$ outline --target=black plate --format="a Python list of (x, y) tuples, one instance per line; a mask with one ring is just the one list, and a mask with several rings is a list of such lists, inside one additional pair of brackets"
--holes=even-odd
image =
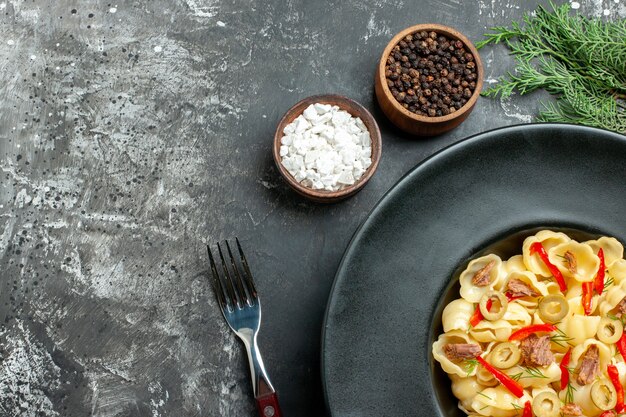
[(507, 242), (510, 235), (518, 239), (528, 230), (539, 227), (572, 228), (591, 235), (602, 234), (616, 236), (622, 243), (626, 237), (626, 137), (599, 129), (557, 124), (515, 126), (483, 133), (460, 142), (440, 152), (413, 169), (387, 193), (353, 237), (337, 273), (326, 313), (322, 346), (322, 370), (327, 406), (333, 417), (428, 416), (457, 416), (456, 401), (451, 395), (448, 382), (431, 362), (430, 347), (440, 321), (440, 303), (456, 270), (475, 254), (498, 242)]

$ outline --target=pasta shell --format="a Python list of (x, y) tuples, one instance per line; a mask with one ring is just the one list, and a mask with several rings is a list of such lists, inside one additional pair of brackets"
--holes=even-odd
[[(544, 296), (550, 294), (550, 289), (547, 284), (550, 282), (544, 281), (542, 282), (538, 280), (537, 276), (533, 273), (529, 271), (513, 271), (507, 275), (505, 279), (500, 282), (498, 289), (503, 292), (506, 292), (508, 282), (512, 279), (517, 279), (523, 282), (529, 286), (540, 296)], [(537, 306), (540, 297), (535, 297), (528, 296), (513, 301), (533, 311)]]
[(466, 343), (477, 344), (477, 341), (464, 332), (458, 330), (454, 330), (440, 335), (432, 347), (432, 352), (434, 359), (440, 363), (443, 370), (449, 374), (455, 374), (461, 377), (474, 376), (477, 369), (473, 369), (468, 375), (468, 371), (463, 362), (456, 363), (447, 358), (443, 350), (443, 346), (450, 343)]
[(571, 239), (564, 233), (547, 230), (542, 230), (536, 234), (525, 239), (523, 245), (522, 252), (524, 264), (525, 264), (527, 269), (536, 274), (545, 277), (549, 277), (552, 275), (549, 270), (541, 259), (538, 254), (530, 255), (530, 246), (536, 242), (541, 242), (547, 253), (551, 248), (570, 241)]
[(513, 330), (511, 323), (503, 319), (493, 321), (483, 320), (474, 327), (470, 329), (470, 335), (476, 340), (480, 342), (487, 343), (495, 341), (507, 341)]
[(503, 267), (505, 274), (509, 274), (513, 272), (521, 272), (527, 270), (525, 265), (524, 260), (522, 255), (515, 255), (503, 262)]
[(526, 308), (517, 302), (510, 302), (508, 306), (507, 310), (501, 320), (507, 321), (513, 331), (520, 329), (531, 324), (532, 318)]
[(613, 355), (612, 350), (605, 344), (594, 338), (590, 338), (578, 344), (572, 349), (570, 363), (570, 368), (575, 369), (578, 367), (578, 364), (581, 357), (587, 350), (589, 346), (593, 344), (597, 346), (599, 351), (600, 367), (601, 370), (606, 370), (607, 367), (611, 362)]
[(613, 278), (613, 283), (618, 284), (626, 280), (626, 260), (622, 259), (618, 259), (609, 266), (607, 270), (608, 274), (605, 277), (605, 285), (608, 279)]
[(602, 248), (604, 253), (605, 263), (606, 266), (610, 266), (614, 262), (623, 258), (624, 252), (624, 247), (616, 238), (604, 236), (596, 240), (592, 240), (584, 242), (586, 244), (590, 246), (593, 252), (593, 253), (597, 254), (600, 248)]
[(626, 296), (626, 279), (618, 285), (611, 285), (600, 300), (599, 307), (600, 314), (603, 316), (614, 313), (614, 310), (617, 306)]
[(528, 393), (524, 392), (523, 398), (518, 398), (512, 394), (505, 388), (501, 385), (491, 388), (486, 388), (476, 395), (472, 403), (472, 407), (476, 413), (482, 416), (501, 417), (511, 417), (519, 415), (519, 410), (523, 408), (526, 401), (531, 401), (532, 399)]
[(452, 330), (459, 330), (468, 331), (470, 326), (469, 321), (474, 312), (475, 308), (474, 304), (467, 301), (461, 298), (459, 298), (448, 304), (444, 309), (442, 315), (442, 321), (444, 332), (448, 332)]
[(462, 402), (473, 399), (477, 392), (481, 391), (485, 387), (480, 385), (477, 380), (476, 376), (466, 377), (461, 377), (452, 373), (450, 376), (451, 380), (451, 385), (454, 396)]
[(570, 345), (575, 346), (580, 345), (589, 341), (595, 337), (601, 318), (600, 316), (587, 316), (580, 314), (573, 314), (568, 317), (560, 327), (568, 338), (570, 338), (569, 343)]
[[(547, 251), (550, 260), (561, 272), (564, 277), (568, 278), (572, 278), (580, 282), (584, 282), (593, 281), (599, 268), (600, 261), (593, 251), (590, 246), (573, 241), (570, 241), (556, 246)], [(572, 272), (568, 267), (568, 262), (565, 260), (567, 252), (571, 253), (575, 258), (576, 266)]]
[[(461, 285), (460, 292), (461, 297), (472, 303), (478, 303), (483, 295), (494, 288), (504, 274), (502, 270), (502, 260), (496, 255), (490, 254), (471, 261), (466, 269), (461, 274), (459, 280)], [(492, 261), (495, 263), (489, 272), (490, 280), (488, 285), (480, 287), (473, 284), (472, 280), (474, 276), (479, 270), (488, 265)]]

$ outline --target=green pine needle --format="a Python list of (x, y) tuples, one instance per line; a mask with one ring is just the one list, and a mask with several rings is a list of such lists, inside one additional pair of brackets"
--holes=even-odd
[(539, 5), (535, 15), (525, 14), (523, 23), (513, 22), (510, 28), (500, 26), (492, 28), (492, 33), (485, 34), (485, 40), (477, 44), (478, 49), (490, 44), (504, 43), (517, 62), (515, 72), (500, 78), (498, 83), (481, 93), (488, 97), (510, 97), (515, 91), (523, 95), (542, 88), (558, 98), (556, 103), (545, 103), (538, 117), (539, 121), (573, 123), (603, 128), (626, 134), (626, 19), (610, 22), (596, 18), (590, 19), (578, 14), (570, 15), (570, 5), (566, 4), (557, 7), (551, 2), (551, 11)]

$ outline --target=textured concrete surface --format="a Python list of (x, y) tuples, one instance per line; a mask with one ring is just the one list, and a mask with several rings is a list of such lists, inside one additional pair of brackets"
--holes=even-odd
[[(264, 320), (259, 342), (286, 416), (324, 416), (319, 369), (320, 332), (325, 306), (337, 265), (353, 232), (376, 202), (408, 169), (436, 151), (467, 136), (490, 128), (531, 121), (538, 96), (504, 101), (480, 99), (475, 111), (461, 127), (439, 138), (414, 140), (390, 127), (374, 103), (372, 78), (380, 52), (393, 34), (412, 24), (431, 21), (456, 27), (476, 42), (488, 26), (507, 24), (538, 3), (508, 0), (328, 1), (139, 0), (134, 2), (16, 0), (0, 2), (0, 365), (0, 416), (253, 416), (254, 410), (243, 349), (224, 324), (207, 283), (205, 244), (238, 235), (247, 251), (264, 303)], [(304, 96), (326, 92), (341, 93), (357, 100), (373, 111), (383, 130), (383, 157), (376, 175), (362, 192), (344, 203), (323, 207), (300, 199), (279, 178), (271, 158), (271, 140), (276, 123), (285, 110)], [(626, 17), (625, 0), (581, 0), (580, 10), (587, 15)], [(512, 64), (503, 47), (483, 51), (487, 85)]]

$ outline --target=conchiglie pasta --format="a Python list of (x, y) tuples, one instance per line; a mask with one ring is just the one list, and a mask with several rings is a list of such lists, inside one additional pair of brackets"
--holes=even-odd
[(622, 259), (624, 255), (624, 248), (622, 244), (616, 239), (612, 237), (605, 237), (600, 238), (596, 240), (592, 240), (584, 242), (586, 244), (591, 247), (592, 251), (597, 254), (600, 248), (602, 248), (604, 254), (605, 262), (605, 266), (610, 266), (614, 261)]
[(484, 389), (473, 398), (472, 407), (476, 414), (483, 416), (500, 417), (510, 417), (519, 415), (519, 410), (523, 409), (525, 402), (531, 400), (530, 396), (525, 392), (521, 399), (516, 397), (505, 388), (501, 386)]
[(480, 342), (485, 343), (496, 341), (506, 341), (512, 333), (512, 324), (505, 320), (502, 319), (491, 322), (493, 321), (482, 320), (477, 326), (471, 328), (469, 332), (472, 338)]
[(574, 314), (566, 319), (564, 332), (570, 340), (568, 342), (569, 344), (574, 346), (579, 345), (590, 339), (593, 339), (597, 331), (601, 318), (600, 316), (587, 316), (579, 314)]
[(580, 360), (583, 355), (591, 345), (595, 345), (598, 347), (599, 355), (600, 370), (606, 370), (607, 367), (611, 362), (613, 355), (612, 350), (605, 344), (593, 338), (589, 338), (583, 342), (578, 344), (573, 348), (571, 352), (570, 367), (573, 369), (577, 368)]
[(524, 260), (522, 255), (515, 255), (503, 262), (503, 268), (505, 275), (507, 275), (513, 272), (523, 272), (527, 270), (525, 265)]
[(462, 377), (451, 373), (450, 377), (452, 382), (452, 391), (456, 398), (462, 401), (470, 400), (474, 398), (477, 392), (478, 392), (485, 388), (477, 382), (477, 378), (474, 376), (466, 377), (468, 376)]
[(564, 277), (572, 278), (580, 282), (585, 282), (592, 281), (597, 273), (600, 262), (598, 257), (593, 251), (590, 246), (573, 241), (570, 241), (556, 246), (547, 251), (550, 260), (561, 272)]
[(599, 302), (599, 310), (601, 315), (605, 316), (609, 314), (614, 314), (616, 309), (618, 305), (626, 296), (626, 279), (618, 285), (613, 285), (605, 291), (603, 299)]
[[(491, 254), (471, 261), (466, 269), (461, 274), (459, 280), (461, 285), (460, 294), (463, 299), (472, 303), (478, 303), (484, 294), (485, 294), (496, 286), (503, 274), (502, 269), (502, 260), (496, 255)], [(472, 282), (475, 275), (483, 268), (488, 267), (492, 261), (493, 265), (489, 271), (489, 285), (481, 286), (476, 285)]]
[(501, 320), (508, 322), (513, 332), (523, 327), (531, 324), (532, 318), (528, 311), (525, 307), (518, 303), (509, 303), (507, 310)]
[(460, 330), (467, 331), (469, 328), (469, 321), (475, 309), (474, 304), (462, 299), (456, 299), (446, 306), (442, 314), (442, 321), (444, 332), (448, 332), (452, 330)]
[(622, 259), (618, 259), (610, 264), (607, 269), (608, 275), (607, 279), (613, 279), (613, 285), (618, 285), (625, 281), (626, 281), (626, 260)]
[(445, 354), (443, 349), (445, 345), (450, 344), (462, 343), (465, 344), (476, 344), (477, 342), (465, 332), (458, 330), (454, 330), (440, 335), (438, 339), (432, 346), (432, 353), (435, 360), (439, 362), (444, 371), (449, 374), (455, 374), (462, 377), (472, 376), (475, 375), (476, 369), (471, 370), (468, 374), (468, 368), (461, 363), (457, 363), (450, 360)]
[(538, 242), (542, 244), (546, 251), (548, 251), (553, 247), (567, 242), (571, 240), (566, 234), (559, 232), (555, 232), (548, 230), (542, 230), (536, 234), (525, 239), (523, 245), (522, 250), (523, 260), (528, 270), (538, 275), (545, 277), (549, 277), (552, 275), (549, 270), (537, 254), (530, 255), (530, 248), (533, 243)]

